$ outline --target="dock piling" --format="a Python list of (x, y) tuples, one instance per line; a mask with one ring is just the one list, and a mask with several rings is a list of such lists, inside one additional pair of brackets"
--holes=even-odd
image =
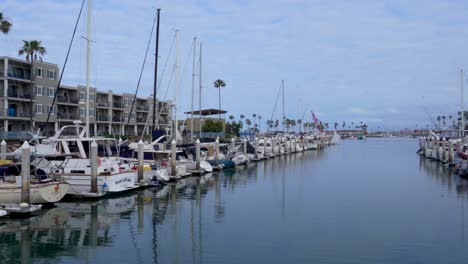
[(98, 193), (98, 188), (97, 169), (97, 162), (98, 156), (97, 158), (98, 147), (96, 142), (94, 140), (91, 144), (90, 155), (91, 175), (91, 193)]
[(247, 141), (245, 138), (243, 141), (243, 151), (246, 156), (247, 154)]
[(171, 176), (176, 177), (177, 173), (176, 172), (176, 141), (173, 139), (171, 142)]
[(254, 145), (255, 151), (255, 159), (258, 160), (258, 139), (259, 138), (255, 137)]
[(272, 153), (272, 157), (275, 157), (276, 155), (276, 150), (275, 152), (276, 144), (276, 139), (273, 137), (271, 141)]
[(142, 183), (144, 178), (143, 176), (144, 170), (143, 166), (144, 154), (144, 144), (142, 140), (141, 139), (138, 143), (138, 179), (137, 177), (138, 183)]
[(217, 167), (219, 164), (219, 138), (217, 138), (215, 142), (215, 163)]
[(200, 172), (200, 157), (201, 159), (200, 150), (200, 141), (198, 138), (196, 141), (196, 169), (199, 174)]
[[(7, 153), (7, 144), (5, 140), (2, 140), (0, 144), (0, 152), (3, 153)], [(3, 154), (0, 158), (0, 159), (5, 160), (6, 158), (5, 154), (4, 156)]]
[(27, 141), (25, 141), (21, 147), (21, 173), (22, 177), (21, 200), (22, 203), (30, 204), (30, 174), (31, 176), (30, 167), (30, 147)]
[(449, 163), (452, 163), (454, 159), (453, 160), (454, 155), (453, 148), (453, 141), (451, 140), (449, 140), (449, 157), (448, 159)]

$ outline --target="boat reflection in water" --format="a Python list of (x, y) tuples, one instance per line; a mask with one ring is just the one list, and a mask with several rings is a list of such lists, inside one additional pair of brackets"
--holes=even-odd
[(282, 208), (284, 218), (286, 214), (285, 174), (272, 174), (272, 171), (280, 171), (285, 165), (301, 166), (305, 159), (307, 162), (320, 157), (311, 155), (322, 155), (317, 152), (308, 156), (298, 152), (294, 157), (284, 156), (258, 163), (252, 163), (229, 170), (209, 173), (198, 177), (190, 177), (166, 185), (160, 189), (151, 188), (133, 191), (122, 195), (108, 197), (98, 200), (76, 200), (57, 203), (55, 208), (41, 210), (27, 219), (16, 219), (8, 216), (0, 219), (0, 259), (5, 263), (14, 262), (20, 259), (25, 263), (39, 262), (144, 263), (185, 263), (189, 262), (200, 263), (211, 256), (204, 247), (205, 241), (215, 233), (207, 231), (213, 227), (213, 223), (221, 223), (232, 217), (236, 217), (237, 212), (228, 212), (226, 208), (232, 208), (233, 197), (240, 198), (239, 194), (254, 184), (268, 178), (272, 178), (281, 201), (276, 208)]

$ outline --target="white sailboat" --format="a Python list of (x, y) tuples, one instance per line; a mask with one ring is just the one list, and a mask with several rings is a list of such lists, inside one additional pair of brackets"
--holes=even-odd
[[(51, 177), (42, 170), (40, 169), (33, 168), (30, 182), (30, 190), (29, 192), (31, 204), (37, 204), (52, 203), (60, 201), (67, 193), (69, 189), (69, 185)], [(0, 165), (0, 203), (10, 204), (18, 204), (22, 202), (22, 187), (21, 164), (17, 164), (10, 161), (4, 160), (2, 165)]]
[(331, 139), (329, 144), (332, 145), (336, 145), (341, 143), (341, 138), (337, 132), (338, 131), (334, 131), (334, 133)]
[[(99, 197), (104, 195), (108, 192), (121, 192), (139, 187), (135, 184), (137, 177), (137, 172), (133, 170), (134, 164), (129, 162), (122, 158), (112, 151), (112, 144), (116, 142), (114, 139), (94, 137), (86, 137), (87, 132), (86, 127), (80, 125), (82, 121), (75, 121), (74, 125), (62, 127), (54, 136), (36, 143), (32, 148), (32, 152), (39, 156), (31, 163), (53, 176), (62, 177), (70, 186), (68, 194), (79, 196)], [(99, 189), (97, 193), (91, 193), (91, 160), (87, 155), (86, 149), (93, 142), (97, 142), (100, 146), (97, 163), (97, 175)]]

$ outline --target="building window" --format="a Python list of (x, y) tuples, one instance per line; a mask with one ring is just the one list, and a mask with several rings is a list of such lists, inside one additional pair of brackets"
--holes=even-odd
[(55, 71), (51, 70), (48, 70), (48, 78), (51, 79), (55, 79)]
[(41, 68), (37, 68), (36, 71), (36, 77), (42, 78), (43, 76), (43, 69)]
[(54, 93), (55, 89), (53, 87), (49, 87), (47, 91), (47, 95), (50, 97), (54, 97)]
[(90, 101), (94, 101), (95, 99), (95, 94), (94, 93), (90, 93), (89, 95)]
[(80, 116), (86, 116), (86, 109), (84, 108), (80, 108)]
[(79, 97), (81, 101), (85, 100), (86, 98), (85, 93), (84, 92), (80, 92)]
[(95, 109), (91, 108), (90, 110), (89, 108), (89, 114), (90, 116), (94, 116), (95, 114)]
[(55, 106), (53, 107), (49, 105), (48, 108), (48, 114), (50, 112), (51, 115), (54, 115), (56, 112), (56, 107)]
[(124, 114), (124, 118), (127, 119), (129, 115), (129, 112), (125, 112)]
[(36, 104), (35, 107), (35, 112), (38, 114), (43, 114), (43, 105), (41, 104)]
[(41, 86), (36, 86), (36, 96), (43, 96), (43, 87)]

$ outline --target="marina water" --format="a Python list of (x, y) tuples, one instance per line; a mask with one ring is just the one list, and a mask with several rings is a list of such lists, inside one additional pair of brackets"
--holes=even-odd
[(466, 263), (468, 258), (468, 181), (463, 180), (439, 163), (422, 158), (415, 153), (419, 144), (416, 139), (400, 138), (349, 140), (321, 151), (309, 151), (276, 158), (198, 177), (187, 178), (159, 189), (146, 189), (95, 201), (64, 201), (52, 208), (42, 210), (33, 217), (21, 219), (7, 217), (0, 219), (0, 257), (3, 263), (32, 262), (66, 263)]

